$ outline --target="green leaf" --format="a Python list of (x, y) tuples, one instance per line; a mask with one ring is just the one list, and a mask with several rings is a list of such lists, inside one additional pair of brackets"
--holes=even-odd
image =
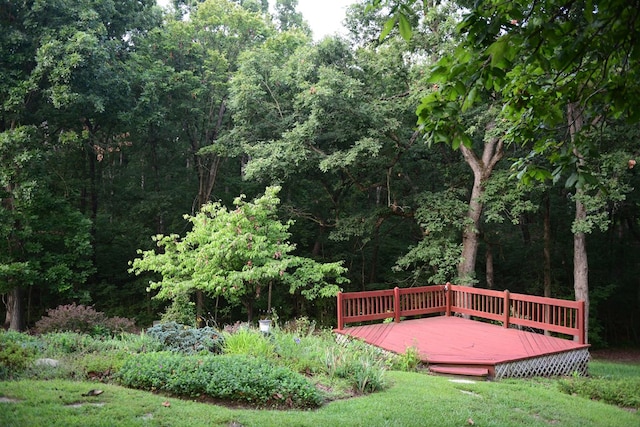
[(462, 106), (462, 111), (464, 112), (468, 110), (473, 104), (476, 98), (477, 94), (477, 87), (475, 86), (471, 88), (471, 89), (465, 98), (465, 99)]
[(393, 17), (386, 21), (384, 25), (381, 33), (379, 37), (380, 41), (384, 40), (389, 34), (394, 27), (396, 23), (396, 19), (397, 18)]
[(406, 41), (410, 41), (410, 40), (412, 36), (412, 28), (410, 23), (406, 16), (404, 14), (400, 14), (399, 17), (399, 28), (400, 34), (403, 38)]

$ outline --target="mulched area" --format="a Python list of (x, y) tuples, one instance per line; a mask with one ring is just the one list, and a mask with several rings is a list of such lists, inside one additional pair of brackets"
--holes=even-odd
[(628, 349), (605, 349), (591, 350), (590, 352), (592, 359), (599, 360), (623, 363), (640, 364), (640, 348), (630, 348)]

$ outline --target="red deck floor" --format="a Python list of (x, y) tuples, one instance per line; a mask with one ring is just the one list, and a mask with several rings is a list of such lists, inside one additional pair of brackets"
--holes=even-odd
[(415, 347), (419, 352), (423, 361), (431, 364), (454, 365), (476, 365), (493, 366), (497, 364), (590, 347), (573, 341), (515, 329), (507, 329), (500, 326), (457, 317), (439, 316), (412, 320), (405, 320), (398, 323), (389, 323), (347, 327), (336, 332), (362, 339), (371, 344), (396, 353), (403, 353), (410, 347)]

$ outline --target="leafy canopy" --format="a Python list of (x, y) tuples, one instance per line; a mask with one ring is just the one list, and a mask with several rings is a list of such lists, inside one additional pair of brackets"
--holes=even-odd
[(243, 194), (234, 200), (235, 210), (230, 210), (218, 203), (207, 203), (196, 216), (184, 215), (192, 223), (192, 229), (182, 238), (176, 234), (158, 235), (153, 238), (160, 250), (138, 251), (141, 257), (132, 261), (130, 271), (137, 274), (147, 271), (161, 273), (161, 280), (151, 282), (150, 289), (159, 289), (157, 298), (172, 299), (182, 293), (194, 290), (201, 290), (212, 296), (222, 296), (231, 303), (248, 302), (259, 297), (262, 286), (278, 283), (289, 286), (291, 294), (298, 291), (307, 299), (335, 296), (340, 289), (337, 285), (348, 282), (343, 276), (346, 271), (340, 262), (320, 263), (308, 258), (293, 255), (296, 246), (289, 242), (290, 234), (288, 230), (293, 221), (281, 222), (276, 216), (280, 201), (277, 195), (281, 187), (266, 187), (264, 195), (251, 202), (245, 201)]

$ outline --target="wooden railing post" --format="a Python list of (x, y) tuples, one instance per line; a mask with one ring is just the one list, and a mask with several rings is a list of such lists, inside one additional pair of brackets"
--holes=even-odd
[(578, 335), (579, 333), (578, 340), (579, 344), (586, 344), (585, 327), (585, 301), (581, 299), (577, 314), (578, 326)]
[(503, 321), (503, 325), (504, 329), (509, 327), (510, 315), (510, 294), (508, 290), (504, 290), (503, 312), (504, 319)]
[(450, 316), (451, 314), (451, 283), (447, 282), (444, 287), (446, 304), (446, 316)]
[(400, 321), (400, 290), (397, 286), (394, 289), (394, 321), (397, 323), (401, 322)]
[(340, 330), (344, 329), (343, 300), (343, 294), (342, 292), (338, 292), (337, 299), (337, 316), (338, 320), (337, 329)]

